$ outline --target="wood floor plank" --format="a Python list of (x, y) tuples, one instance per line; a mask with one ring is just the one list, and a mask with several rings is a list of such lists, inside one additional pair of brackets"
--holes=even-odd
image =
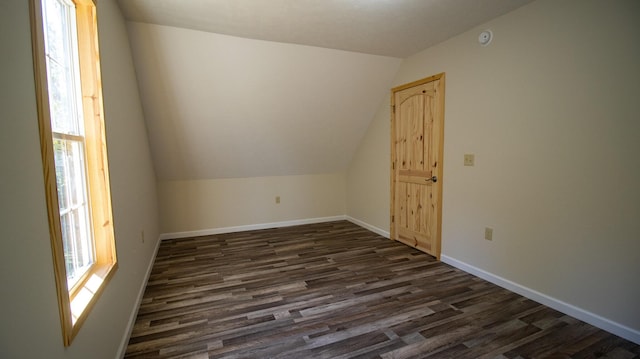
[(162, 241), (160, 246), (127, 348), (125, 358), (277, 358), (286, 359), (309, 358), (572, 358), (640, 358), (640, 346), (615, 336), (454, 268), (410, 247), (384, 238), (346, 221), (326, 223)]

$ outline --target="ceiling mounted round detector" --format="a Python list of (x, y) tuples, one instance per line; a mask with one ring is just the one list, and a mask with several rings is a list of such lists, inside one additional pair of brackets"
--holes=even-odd
[(487, 46), (491, 42), (493, 38), (493, 34), (491, 30), (484, 30), (479, 34), (478, 41), (479, 42), (481, 46)]

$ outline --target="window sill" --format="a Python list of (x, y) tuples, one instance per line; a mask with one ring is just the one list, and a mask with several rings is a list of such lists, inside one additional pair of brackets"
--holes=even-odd
[(70, 302), (73, 332), (74, 337), (82, 323), (86, 318), (90, 310), (117, 269), (117, 263), (107, 263), (109, 264), (96, 265), (88, 275), (84, 282), (80, 285), (73, 298), (70, 298)]

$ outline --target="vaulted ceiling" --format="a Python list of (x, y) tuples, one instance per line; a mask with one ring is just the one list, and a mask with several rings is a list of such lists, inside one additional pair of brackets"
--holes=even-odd
[(132, 23), (129, 30), (156, 172), (160, 179), (200, 179), (331, 173), (342, 172), (347, 168), (349, 161), (388, 88), (400, 63), (400, 59), (313, 47), (254, 40), (170, 27)]
[(159, 180), (183, 180), (345, 172), (370, 122), (388, 91), (403, 58), (523, 5), (529, 0), (171, 0), (118, 0), (128, 22), (128, 27), (156, 172)]
[(482, 23), (520, 7), (533, 0), (118, 0), (126, 18), (131, 21), (165, 25), (248, 38), (321, 47), (403, 58), (416, 53)]

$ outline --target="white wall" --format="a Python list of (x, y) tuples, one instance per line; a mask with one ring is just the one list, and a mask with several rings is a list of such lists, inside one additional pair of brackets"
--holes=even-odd
[[(315, 47), (242, 38), (168, 26), (131, 22), (128, 26), (155, 167), (158, 173), (162, 233), (189, 232), (345, 215), (346, 211), (345, 172), (354, 153), (401, 63), (402, 59)], [(274, 196), (281, 196), (283, 202), (276, 206)]]
[(354, 155), (347, 173), (347, 215), (362, 221), (377, 228), (382, 232), (389, 233), (390, 227), (390, 124), (390, 98), (388, 95), (381, 104), (366, 133)]
[(345, 172), (356, 148), (400, 64), (402, 59), (315, 47), (248, 39), (173, 27), (131, 22), (128, 26), (157, 175), (159, 180), (197, 180), (318, 174)]
[[(70, 347), (63, 348), (46, 212), (32, 64), (28, 1), (20, 0), (0, 1), (0, 42), (3, 50), (0, 56), (0, 148), (0, 189), (2, 196), (0, 203), (0, 281), (2, 288), (0, 299), (0, 358), (115, 358), (127, 330), (128, 321), (137, 304), (136, 300), (159, 236), (155, 181), (124, 21), (114, 0), (100, 0), (98, 9), (104, 95), (116, 241), (119, 268)], [(147, 241), (142, 245), (139, 234), (144, 230)]]
[[(635, 330), (640, 332), (640, 220), (640, 160), (640, 100), (640, 1), (570, 1), (538, 0), (513, 12), (406, 59), (393, 83), (398, 85), (446, 71), (443, 219), (443, 254)], [(386, 101), (381, 107), (354, 157), (347, 178), (347, 214), (388, 231), (389, 185), (389, 113)], [(493, 30), (495, 37), (489, 47), (478, 46), (477, 36), (485, 27)], [(475, 153), (476, 167), (463, 167), (464, 153)], [(483, 239), (484, 226), (494, 227), (494, 239), (490, 242)]]
[[(158, 190), (160, 206), (161, 233), (191, 232), (232, 227), (340, 216), (345, 214), (346, 183), (345, 174), (327, 174), (319, 175), (281, 176), (183, 181), (158, 181)], [(280, 196), (281, 203), (276, 204), (275, 196)]]

